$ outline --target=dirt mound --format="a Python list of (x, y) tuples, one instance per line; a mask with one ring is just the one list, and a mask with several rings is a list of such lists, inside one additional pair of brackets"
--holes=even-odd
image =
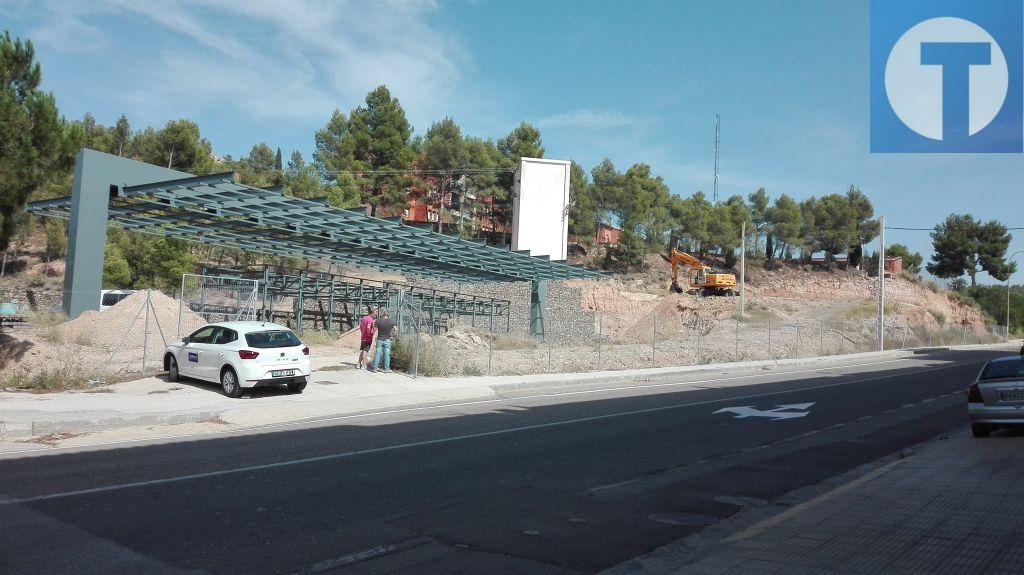
[(140, 289), (112, 307), (102, 311), (87, 311), (75, 319), (62, 323), (57, 329), (65, 341), (89, 342), (89, 346), (112, 352), (120, 343), (119, 351), (126, 354), (136, 353), (141, 356), (144, 340), (147, 340), (149, 358), (160, 358), (166, 344), (178, 338), (179, 310), (181, 311), (181, 335), (186, 335), (207, 323), (202, 317), (185, 308), (181, 308), (178, 300), (173, 299), (157, 290), (149, 290), (151, 306), (148, 315), (143, 309), (147, 299), (147, 291)]

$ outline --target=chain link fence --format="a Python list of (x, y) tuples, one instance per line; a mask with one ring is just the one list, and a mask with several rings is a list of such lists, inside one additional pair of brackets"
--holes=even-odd
[(180, 293), (178, 298), (180, 309), (175, 333), (177, 338), (191, 333), (206, 323), (229, 321), (255, 321), (257, 312), (258, 281), (233, 277), (190, 274), (183, 274)]

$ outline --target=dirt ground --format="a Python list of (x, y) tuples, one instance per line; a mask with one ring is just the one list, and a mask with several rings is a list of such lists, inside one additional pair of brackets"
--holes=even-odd
[[(573, 281), (569, 284), (581, 289), (581, 310), (595, 314), (594, 336), (586, 341), (552, 345), (520, 336), (501, 336), (489, 346), (487, 334), (461, 327), (445, 334), (424, 336), (420, 344), (421, 366), (439, 375), (486, 374), (505, 375), (672, 366), (714, 362), (790, 358), (872, 351), (876, 349), (875, 320), (877, 278), (869, 278), (860, 272), (804, 270), (794, 266), (775, 270), (751, 269), (747, 279), (744, 319), (739, 318), (739, 297), (701, 297), (667, 291), (668, 276), (652, 261), (650, 270), (597, 281)], [(898, 348), (994, 341), (980, 312), (924, 282), (897, 275), (886, 280), (886, 348)], [(340, 349), (357, 349), (358, 338), (349, 337), (337, 344)]]
[[(524, 374), (683, 365), (724, 361), (812, 356), (873, 350), (876, 346), (875, 323), (876, 279), (856, 271), (813, 271), (792, 265), (769, 271), (756, 264), (748, 269), (744, 317), (739, 314), (740, 297), (704, 297), (668, 292), (668, 266), (657, 256), (650, 256), (647, 270), (594, 281), (574, 280), (569, 284), (581, 290), (581, 311), (594, 315), (594, 335), (568, 344), (550, 345), (519, 334), (490, 335), (461, 326), (445, 334), (422, 336), (418, 350), (421, 374), (434, 375)], [(86, 313), (71, 322), (39, 322), (31, 327), (6, 330), (0, 340), (0, 387), (44, 375), (83, 380), (116, 380), (141, 371), (144, 348), (148, 372), (159, 370), (164, 344), (205, 324), (205, 320), (185, 309), (179, 329), (179, 302), (154, 289), (148, 326), (143, 312), (147, 291), (139, 291), (107, 311)], [(993, 341), (981, 313), (926, 282), (898, 275), (887, 280), (887, 348)], [(358, 330), (336, 337), (319, 334), (313, 348), (327, 354), (358, 355)]]

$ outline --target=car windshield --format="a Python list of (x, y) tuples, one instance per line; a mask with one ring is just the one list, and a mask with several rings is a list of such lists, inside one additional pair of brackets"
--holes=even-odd
[(269, 331), (249, 333), (244, 336), (249, 347), (257, 348), (273, 348), (292, 347), (301, 345), (300, 341), (292, 331)]
[(984, 369), (979, 379), (984, 380), (1012, 378), (1017, 378), (1024, 377), (1024, 359), (1016, 359), (1014, 360), (1007, 360), (994, 362), (990, 362)]

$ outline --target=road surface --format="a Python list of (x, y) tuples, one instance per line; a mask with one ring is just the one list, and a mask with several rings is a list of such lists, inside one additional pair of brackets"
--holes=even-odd
[(183, 440), (132, 442), (97, 447), (0, 454), (0, 573), (561, 573), (596, 572), (680, 538), (738, 512), (745, 501), (771, 500), (965, 424), (964, 389), (984, 361), (1001, 354), (987, 351), (938, 351), (905, 359), (740, 372), (698, 373), (672, 380), (621, 385), (521, 390), (499, 398), (339, 417)]

